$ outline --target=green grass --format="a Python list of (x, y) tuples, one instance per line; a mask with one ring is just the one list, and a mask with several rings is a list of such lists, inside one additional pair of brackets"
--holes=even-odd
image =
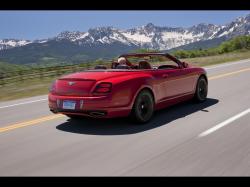
[[(39, 77), (35, 78), (31, 78), (21, 81), (21, 80), (3, 85), (0, 85), (0, 101), (4, 101), (17, 99), (46, 94), (48, 93), (48, 89), (52, 81), (58, 77), (59, 76), (55, 73), (48, 77), (39, 78)], [(246, 50), (244, 51), (240, 51), (228, 53), (223, 54), (219, 55), (205, 57), (201, 57), (182, 59), (181, 60), (188, 62), (196, 66), (205, 66), (223, 63), (250, 58), (250, 50)], [(80, 65), (75, 68), (85, 67), (85, 66)], [(8, 66), (9, 69), (11, 69), (11, 66)], [(17, 68), (21, 68), (19, 67), (14, 67), (14, 69)], [(1, 67), (1, 62), (0, 64), (0, 69)], [(97, 63), (92, 63), (95, 64)]]
[(48, 93), (48, 89), (51, 83), (55, 78), (48, 78), (41, 80), (37, 79), (22, 81), (21, 81), (14, 83), (9, 84), (4, 86), (0, 86), (0, 101), (14, 100), (15, 99), (30, 97), (40, 95), (46, 94)]
[(219, 55), (203, 57), (190, 58), (182, 59), (180, 60), (188, 62), (196, 66), (206, 66), (223, 63), (245, 59), (246, 59), (250, 58), (250, 50), (243, 50), (245, 51), (240, 51), (228, 53), (226, 53)]
[(23, 65), (21, 65), (12, 64), (4, 62), (0, 62), (0, 74), (11, 71), (17, 71), (29, 69), (25, 66)]

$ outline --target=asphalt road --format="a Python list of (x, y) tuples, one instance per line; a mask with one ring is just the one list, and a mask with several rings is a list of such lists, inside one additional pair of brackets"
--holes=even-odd
[(188, 102), (156, 112), (152, 121), (145, 125), (135, 125), (125, 119), (114, 119), (105, 121), (85, 119), (78, 121), (70, 121), (67, 117), (51, 114), (47, 106), (47, 96), (42, 96), (0, 103), (0, 176), (110, 176), (220, 176), (250, 176), (250, 59), (222, 65), (214, 66), (207, 68), (209, 79), (209, 88), (208, 99), (205, 103), (199, 104)]

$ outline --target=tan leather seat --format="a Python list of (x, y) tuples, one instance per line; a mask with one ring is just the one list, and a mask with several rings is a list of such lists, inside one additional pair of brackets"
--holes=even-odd
[(152, 69), (152, 67), (149, 62), (145, 61), (140, 61), (139, 64), (139, 69)]

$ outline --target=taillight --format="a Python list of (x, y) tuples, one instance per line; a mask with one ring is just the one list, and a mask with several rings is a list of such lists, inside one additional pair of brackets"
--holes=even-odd
[(94, 90), (93, 93), (96, 94), (106, 94), (111, 92), (112, 85), (113, 84), (104, 82), (99, 84), (98, 84)]
[(56, 89), (55, 90), (56, 81), (54, 81), (51, 85), (49, 89), (49, 92), (54, 93)]

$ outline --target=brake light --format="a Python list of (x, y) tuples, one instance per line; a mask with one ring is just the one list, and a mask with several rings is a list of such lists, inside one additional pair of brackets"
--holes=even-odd
[(103, 83), (105, 82), (98, 84), (95, 89), (93, 93), (99, 94), (103, 94), (110, 93), (111, 92), (112, 84), (110, 83)]

